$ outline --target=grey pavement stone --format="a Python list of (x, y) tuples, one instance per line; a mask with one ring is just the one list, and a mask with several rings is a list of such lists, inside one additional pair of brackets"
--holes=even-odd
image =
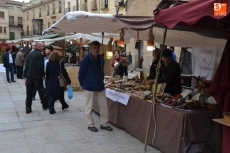
[(40, 120), (38, 121), (34, 121), (20, 122), (22, 123), (22, 127), (26, 129), (27, 127), (27, 129), (31, 128), (46, 127), (47, 125), (46, 121), (44, 120)]
[(69, 132), (72, 131), (77, 131), (80, 129), (76, 128), (78, 127), (73, 124), (69, 124), (67, 125), (60, 125), (56, 126), (58, 125), (53, 126), (49, 126), (51, 130), (52, 129), (55, 133), (67, 132), (68, 130)]
[(74, 140), (78, 141), (79, 139), (82, 140), (80, 139), (85, 139), (85, 135), (80, 131), (70, 131), (66, 132), (61, 132), (57, 134), (59, 139), (62, 141), (69, 141)]
[[(0, 108), (0, 114), (9, 113), (15, 113), (16, 111), (16, 109), (14, 108)], [(0, 104), (1, 106), (1, 102)]]
[(26, 147), (28, 145), (26, 139), (27, 138), (21, 137), (16, 137), (16, 138), (0, 139), (0, 149), (15, 148), (22, 147)]
[(52, 134), (56, 134), (52, 131), (54, 130), (52, 130), (48, 127), (36, 127), (38, 128), (34, 128), (24, 129), (24, 132), (26, 137), (34, 135), (41, 135)]
[(52, 126), (63, 125), (68, 125), (72, 124), (72, 119), (56, 119), (54, 120), (48, 120), (46, 121), (48, 126)]
[(5, 139), (14, 138), (21, 137), (25, 138), (25, 136), (23, 132), (23, 129), (19, 129), (15, 130), (5, 131), (0, 131), (0, 138), (4, 140)]
[(36, 135), (26, 136), (26, 139), (29, 145), (33, 147), (35, 145), (50, 144), (54, 143), (58, 143), (59, 141), (59, 140), (57, 136), (58, 135), (52, 134), (38, 134), (40, 135)]
[(1, 149), (0, 152), (3, 153), (32, 153), (31, 149), (28, 147), (19, 147), (21, 148), (17, 148), (5, 149)]
[[(14, 108), (14, 104), (11, 102), (0, 102), (0, 108)], [(11, 101), (12, 101), (12, 100), (11, 99)]]
[(54, 143), (52, 144), (45, 144), (32, 146), (31, 149), (33, 153), (68, 153), (66, 147), (65, 149), (61, 143)]
[(18, 118), (17, 113), (3, 113), (5, 114), (0, 114), (0, 123), (6, 123), (19, 122), (19, 116)]
[(62, 143), (66, 149), (67, 148), (71, 153), (73, 152), (77, 153), (81, 151), (92, 150), (97, 149), (94, 144), (94, 143), (86, 139), (82, 139), (84, 140), (70, 141), (65, 141)]
[(22, 129), (22, 124), (19, 122), (15, 122), (11, 123), (6, 123), (0, 124), (0, 131), (9, 130)]

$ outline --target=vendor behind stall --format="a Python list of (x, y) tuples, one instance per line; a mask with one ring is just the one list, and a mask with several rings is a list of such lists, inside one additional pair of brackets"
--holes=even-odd
[(118, 65), (115, 69), (114, 77), (116, 75), (120, 75), (121, 77), (121, 79), (124, 75), (127, 76), (128, 76), (128, 71), (127, 67), (128, 63), (128, 59), (126, 57), (122, 57)]
[[(165, 93), (169, 93), (173, 95), (178, 94), (179, 94), (182, 92), (181, 83), (180, 73), (181, 73), (180, 65), (172, 59), (172, 51), (168, 49), (165, 49), (162, 56), (162, 61), (163, 63), (161, 67), (160, 73), (160, 77), (158, 81), (158, 83), (167, 83), (164, 91)], [(152, 78), (146, 82), (149, 84), (150, 85), (154, 83), (154, 78)]]

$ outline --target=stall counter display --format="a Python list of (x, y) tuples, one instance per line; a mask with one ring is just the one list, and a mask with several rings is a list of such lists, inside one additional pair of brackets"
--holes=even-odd
[(71, 83), (73, 90), (80, 90), (81, 88), (78, 78), (79, 67), (65, 67), (68, 74), (71, 80)]

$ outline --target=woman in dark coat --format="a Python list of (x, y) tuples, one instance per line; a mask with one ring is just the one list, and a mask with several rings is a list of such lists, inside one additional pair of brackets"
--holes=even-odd
[(65, 102), (64, 96), (64, 93), (65, 87), (60, 87), (59, 81), (60, 69), (60, 64), (61, 66), (62, 73), (66, 80), (67, 80), (68, 84), (71, 84), (71, 81), (65, 69), (64, 64), (64, 63), (60, 61), (60, 58), (58, 53), (57, 52), (53, 52), (50, 57), (48, 64), (47, 62), (46, 71), (46, 78), (47, 82), (46, 91), (47, 96), (49, 96), (49, 100), (48, 102), (49, 106), (49, 110), (50, 114), (52, 114), (56, 113), (54, 106), (55, 99), (59, 99), (59, 100), (62, 105), (62, 111), (70, 106)]

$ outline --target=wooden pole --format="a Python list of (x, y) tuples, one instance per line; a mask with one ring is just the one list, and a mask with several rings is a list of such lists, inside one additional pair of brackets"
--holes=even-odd
[(82, 38), (80, 38), (80, 48), (79, 61), (83, 60), (82, 59), (83, 48), (81, 47), (83, 47), (82, 44)]
[[(167, 32), (167, 28), (165, 28), (163, 42), (161, 50), (160, 58), (156, 69), (157, 72), (155, 77), (154, 88), (153, 101), (151, 105), (150, 113), (148, 123), (147, 129), (146, 133), (145, 142), (144, 150), (146, 151), (147, 147), (147, 142), (149, 134), (149, 130), (151, 122), (152, 116), (154, 116), (154, 110), (156, 102), (155, 101), (156, 93), (158, 82), (159, 76), (161, 65), (162, 56), (164, 49), (166, 37)], [(155, 124), (155, 129), (156, 127), (156, 122)], [(154, 139), (155, 137), (155, 132), (154, 134)], [(155, 123), (155, 118), (154, 121)]]

